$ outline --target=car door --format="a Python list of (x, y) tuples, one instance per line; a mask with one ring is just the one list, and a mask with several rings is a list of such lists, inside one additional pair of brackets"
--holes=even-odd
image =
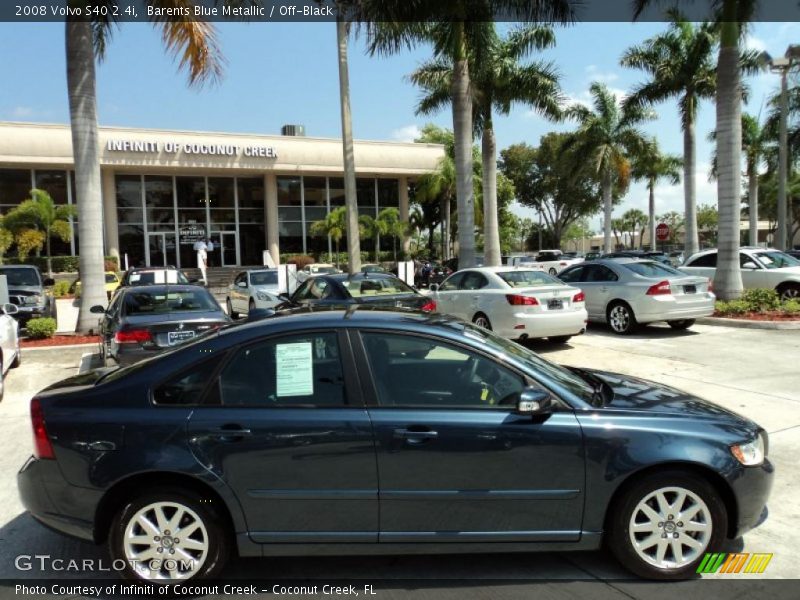
[(361, 380), (373, 382), (368, 394), (369, 414), (375, 433), (380, 493), (380, 542), (574, 541), (579, 538), (584, 498), (584, 466), (582, 432), (572, 411), (568, 407), (536, 419), (514, 413), (520, 392), (529, 383), (523, 375), (479, 351), (430, 336), (374, 330), (351, 334), (364, 345), (356, 345)]
[(437, 303), (437, 312), (445, 314), (456, 314), (456, 308), (460, 285), (462, 280), (466, 272), (458, 272), (453, 274), (443, 282), (438, 290), (432, 294)]
[(758, 288), (771, 288), (776, 286), (768, 284), (769, 275), (767, 271), (759, 261), (753, 257), (741, 251), (739, 254), (742, 282), (745, 289)]
[(491, 311), (486, 307), (489, 282), (485, 275), (477, 271), (468, 271), (461, 283), (461, 288), (462, 292), (459, 297), (459, 304), (458, 306), (459, 316), (467, 320), (472, 320), (477, 312), (486, 312), (491, 321)]
[(606, 266), (595, 264), (584, 264), (559, 275), (560, 280), (577, 286), (584, 292), (586, 308), (591, 320), (605, 320), (605, 310), (609, 296), (608, 279), (610, 270)]
[(259, 543), (376, 542), (378, 522), (377, 477), (372, 429), (363, 401), (345, 335), (329, 330), (277, 335), (237, 348), (216, 377), (203, 406), (194, 411), (187, 425), (187, 436), (194, 455), (201, 464), (230, 486), (243, 507), (250, 538)]
[(242, 292), (243, 288), (241, 284), (246, 281), (246, 273), (239, 273), (234, 279), (230, 294), (232, 307), (235, 312), (239, 313), (246, 312), (247, 306), (242, 303)]
[(9, 368), (14, 358), (17, 351), (16, 330), (16, 323), (14, 319), (8, 315), (0, 307), (0, 346), (4, 360), (2, 362), (2, 368), (4, 372)]

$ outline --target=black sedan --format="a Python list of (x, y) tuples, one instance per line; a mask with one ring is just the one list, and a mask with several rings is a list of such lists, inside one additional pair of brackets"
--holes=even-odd
[(227, 324), (230, 320), (218, 303), (205, 288), (192, 285), (148, 285), (119, 288), (107, 309), (99, 305), (92, 307), (91, 311), (103, 315), (100, 321), (101, 357), (106, 365), (112, 361), (122, 365), (128, 365), (185, 342), (200, 334)]
[(355, 304), (362, 304), (372, 306), (407, 308), (428, 312), (436, 311), (436, 304), (434, 300), (420, 293), (393, 275), (386, 273), (359, 273), (354, 275), (342, 274), (333, 274), (319, 275), (308, 279), (296, 289), (294, 293), (284, 303), (277, 306), (277, 310), (307, 306), (327, 306)]
[(346, 310), (302, 310), (219, 330), (133, 367), (84, 373), (45, 389), (30, 401), (35, 451), (17, 475), (22, 503), (34, 518), (56, 530), (109, 547), (113, 559), (133, 578), (180, 580), (218, 575), (229, 555), (254, 556), (595, 550), (605, 542), (622, 564), (640, 576), (665, 579), (692, 577), (707, 551), (712, 552), (761, 523), (773, 479), (766, 432), (752, 421), (680, 390), (629, 376), (559, 367), (519, 345), (451, 317), (353, 306)]

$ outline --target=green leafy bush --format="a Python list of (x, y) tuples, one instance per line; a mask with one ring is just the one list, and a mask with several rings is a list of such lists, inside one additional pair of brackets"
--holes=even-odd
[[(54, 272), (59, 273), (77, 273), (79, 266), (79, 256), (54, 256), (52, 259), (52, 267)], [(45, 256), (36, 257), (32, 256), (22, 260), (10, 257), (5, 257), (5, 264), (23, 264), (32, 265), (38, 267), (42, 273), (47, 273), (47, 260)], [(104, 269), (107, 271), (119, 271), (119, 264), (117, 258), (113, 256), (106, 256), (104, 259)]]
[(795, 299), (784, 302), (781, 308), (785, 313), (791, 314), (800, 313), (800, 300)]
[(751, 312), (766, 312), (780, 309), (781, 304), (779, 294), (773, 289), (765, 289), (757, 288), (744, 290), (741, 300), (747, 304)]
[(744, 314), (751, 311), (748, 303), (743, 300), (734, 300), (730, 301), (717, 301), (715, 308), (717, 314), (721, 316), (731, 316)]
[(71, 285), (69, 281), (63, 280), (59, 280), (54, 284), (52, 291), (54, 297), (59, 298), (66, 296), (70, 291)]
[(55, 334), (57, 326), (55, 319), (47, 317), (45, 318), (34, 318), (28, 321), (26, 328), (28, 334), (31, 339), (40, 339), (51, 338)]

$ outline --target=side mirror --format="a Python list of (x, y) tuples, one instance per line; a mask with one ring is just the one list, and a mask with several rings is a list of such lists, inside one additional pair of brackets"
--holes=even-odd
[(55, 280), (52, 278), (45, 278), (43, 281), (43, 287), (50, 287), (55, 285)]
[(100, 305), (95, 305), (90, 308), (90, 312), (94, 314), (105, 314), (106, 312), (106, 308)]
[(241, 288), (245, 288), (247, 287), (247, 283), (243, 281), (241, 281), (237, 283), (237, 286)]
[(549, 392), (537, 388), (529, 387), (521, 392), (517, 407), (516, 414), (523, 415), (535, 416), (549, 413), (552, 408), (552, 400)]
[(754, 270), (758, 269), (758, 266), (752, 261), (748, 261), (744, 263), (743, 262), (742, 267), (743, 269)]
[(2, 308), (3, 312), (8, 315), (13, 315), (18, 313), (18, 308), (15, 304), (7, 303), (2, 306)]
[(439, 285), (434, 283), (429, 285), (429, 291), (433, 292), (437, 292), (439, 289)]

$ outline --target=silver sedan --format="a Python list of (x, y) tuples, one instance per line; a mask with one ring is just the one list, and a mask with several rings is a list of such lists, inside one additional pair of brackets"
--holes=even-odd
[(558, 278), (569, 284), (582, 289), (586, 298), (586, 307), (590, 321), (607, 322), (616, 334), (627, 334), (633, 332), (638, 324), (665, 321), (674, 329), (686, 329), (692, 326), (696, 319), (712, 315), (716, 298), (712, 292), (709, 278), (702, 276), (689, 276), (671, 267), (654, 261), (625, 258), (595, 260), (570, 267), (559, 273)]

